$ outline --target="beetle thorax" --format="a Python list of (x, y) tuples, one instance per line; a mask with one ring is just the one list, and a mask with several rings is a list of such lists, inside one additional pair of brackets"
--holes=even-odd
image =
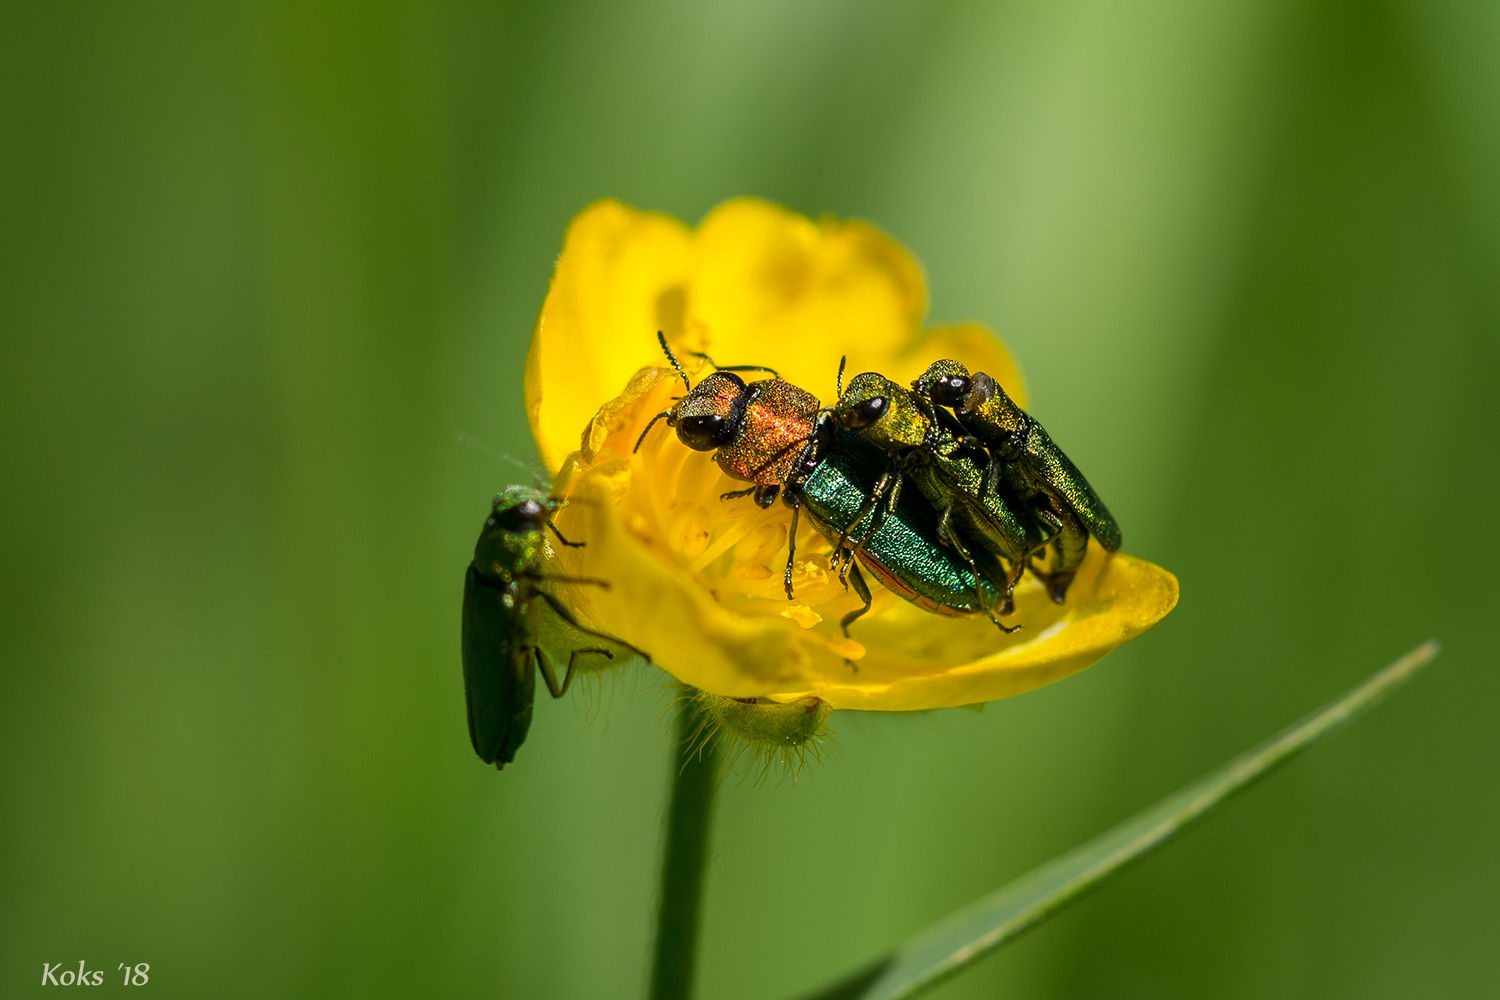
[(716, 452), (715, 461), (725, 473), (738, 480), (763, 484), (781, 484), (785, 481), (802, 449), (812, 432), (819, 404), (817, 398), (803, 389), (778, 378), (754, 383), (747, 390), (745, 405), (735, 437)]

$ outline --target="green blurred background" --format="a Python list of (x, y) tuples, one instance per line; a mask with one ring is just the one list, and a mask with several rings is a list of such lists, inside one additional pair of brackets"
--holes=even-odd
[(533, 459), (519, 388), (521, 357), (568, 219), (605, 194), (692, 220), (741, 192), (878, 222), (926, 263), (936, 321), (978, 318), (1002, 332), (1029, 374), (1035, 412), (1106, 495), (1134, 552), (1178, 573), (1184, 598), (1167, 622), (1085, 674), (983, 712), (834, 716), (840, 749), (796, 783), (731, 783), (722, 799), (706, 917), (702, 996), (776, 1000), (850, 968), (910, 931), (1111, 824), (1292, 720), (1430, 635), (1447, 644), (1438, 665), (1396, 699), (1144, 866), (947, 988), (943, 997), (1463, 997), (1491, 995), (1500, 976), (1500, 685), (1495, 668), (1500, 528), (1500, 6), (1482, 2), (840, 2), (106, 4), (16, 1), (0, 6), (0, 806), (0, 994), (30, 995), (41, 963), (148, 963), (159, 996), (640, 997), (670, 746), (659, 677), (640, 669), (587, 696), (545, 703), (519, 763), (497, 776), (467, 746), (457, 648), (460, 578), (490, 494), (525, 473), (486, 452)]

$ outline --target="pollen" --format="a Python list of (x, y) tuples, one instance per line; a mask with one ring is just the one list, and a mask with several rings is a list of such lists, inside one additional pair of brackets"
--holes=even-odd
[(803, 603), (792, 600), (781, 612), (782, 617), (790, 619), (805, 629), (811, 628), (822, 621), (822, 616)]
[(867, 650), (863, 644), (851, 638), (833, 638), (828, 640), (827, 646), (831, 652), (848, 660), (857, 661), (865, 657)]

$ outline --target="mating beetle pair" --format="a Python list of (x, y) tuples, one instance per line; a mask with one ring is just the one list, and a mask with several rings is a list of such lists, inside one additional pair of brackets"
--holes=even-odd
[[(729, 476), (755, 485), (722, 495), (724, 501), (751, 495), (759, 506), (770, 507), (779, 496), (792, 511), (784, 585), (789, 600), (794, 596), (792, 580), (798, 520), (804, 509), (815, 527), (834, 544), (833, 561), (863, 604), (840, 620), (844, 631), (871, 607), (872, 596), (855, 557), (889, 588), (927, 610), (950, 615), (990, 614), (1004, 599), (992, 581), (1004, 571), (990, 565), (991, 576), (977, 572), (935, 542), (935, 517), (917, 497), (900, 504), (898, 497), (872, 521), (867, 500), (886, 463), (879, 451), (834, 423), (815, 397), (764, 368), (717, 368), (694, 388), (661, 333), (657, 335), (663, 350), (683, 381), (687, 394), (650, 421), (637, 443), (637, 451), (656, 421), (665, 419), (685, 445), (698, 451), (714, 451), (716, 464)], [(773, 378), (747, 384), (736, 372), (744, 370), (769, 371)], [(869, 525), (855, 542), (849, 536), (868, 521)]]
[[(1015, 584), (1028, 567), (1045, 582), (1053, 599), (1062, 603), (1092, 531), (1107, 549), (1119, 548), (1119, 529), (1085, 479), (1037, 425), (987, 375), (970, 376), (956, 361), (938, 361), (908, 390), (873, 372), (855, 377), (845, 389), (839, 369), (839, 402), (821, 410), (815, 397), (777, 377), (748, 384), (730, 369), (719, 368), (694, 387), (659, 333), (662, 348), (683, 380), (687, 394), (649, 423), (636, 446), (663, 417), (688, 447), (712, 452), (724, 473), (754, 486), (724, 494), (723, 500), (749, 495), (766, 508), (780, 495), (793, 513), (784, 585), (790, 599), (797, 518), (804, 507), (817, 529), (834, 543), (832, 560), (865, 604), (842, 620), (844, 630), (870, 607), (870, 595), (855, 559), (897, 593), (930, 611), (955, 616), (984, 614), (1007, 632), (994, 613), (1009, 613)], [(1051, 544), (1059, 551), (1047, 570), (1034, 563)], [(909, 477), (920, 496), (901, 489)]]
[[(963, 534), (1010, 564), (1007, 595), (1027, 567), (1043, 581), (1054, 602), (1062, 603), (1085, 554), (1090, 533), (1110, 552), (1121, 545), (1120, 528), (1089, 483), (1035, 419), (1020, 409), (991, 377), (981, 372), (971, 376), (965, 367), (952, 359), (934, 362), (909, 390), (874, 372), (852, 378), (832, 412), (841, 425), (854, 430), (892, 456), (892, 471), (879, 485), (891, 495), (900, 490), (900, 475), (907, 475), (941, 514), (939, 538), (961, 550)], [(1056, 551), (1046, 570), (1034, 564), (1049, 545)], [(884, 494), (877, 492), (870, 501), (877, 504)]]

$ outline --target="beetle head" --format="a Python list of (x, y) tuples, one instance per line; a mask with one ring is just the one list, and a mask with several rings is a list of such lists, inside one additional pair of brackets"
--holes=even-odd
[(748, 388), (744, 380), (732, 372), (718, 371), (707, 376), (668, 412), (667, 423), (675, 428), (682, 443), (697, 451), (711, 451), (733, 441), (743, 416)]
[(973, 380), (965, 366), (954, 360), (945, 359), (932, 363), (923, 375), (912, 383), (913, 390), (940, 405), (954, 407), (961, 405), (973, 388)]
[(485, 524), (486, 531), (496, 531), (506, 533), (540, 532), (559, 504), (540, 491), (529, 487), (514, 485), (508, 487), (493, 499), (491, 513)]
[(829, 409), (830, 415), (843, 428), (857, 432), (878, 446), (894, 448), (913, 447), (922, 443), (932, 422), (910, 391), (877, 373), (868, 372), (856, 376), (845, 386), (837, 404)]

